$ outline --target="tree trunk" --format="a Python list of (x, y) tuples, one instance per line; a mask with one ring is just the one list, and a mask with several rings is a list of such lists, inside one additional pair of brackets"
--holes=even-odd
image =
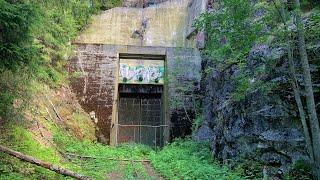
[[(301, 121), (305, 137), (308, 151), (312, 165), (314, 162), (314, 153), (310, 134), (309, 129), (307, 122), (306, 115), (303, 105), (301, 97), (301, 92), (299, 84), (296, 77), (296, 71), (294, 63), (293, 53), (292, 44), (290, 40), (291, 37), (290, 32), (288, 29), (287, 21), (289, 20), (285, 13), (284, 4), (283, 0), (282, 0), (280, 6), (279, 14), (281, 19), (282, 19), (284, 25), (285, 35), (286, 33), (285, 38), (287, 42), (287, 48), (289, 67), (289, 73), (291, 77), (291, 78), (290, 82), (292, 86), (295, 99), (298, 109), (300, 120)], [(277, 4), (273, 1), (275, 5)]]
[(307, 124), (306, 115), (301, 98), (299, 85), (295, 76), (296, 72), (294, 67), (294, 63), (293, 58), (291, 45), (289, 39), (290, 38), (287, 38), (288, 46), (288, 52), (289, 66), (289, 70), (292, 77), (291, 83), (293, 88), (295, 100), (298, 108), (300, 119), (302, 124), (308, 150), (311, 162), (313, 163), (315, 162), (314, 157), (314, 151), (312, 147), (312, 143), (311, 138), (309, 131), (308, 125)]
[(317, 177), (317, 179), (320, 179), (320, 136), (319, 123), (317, 115), (315, 103), (313, 90), (311, 77), (309, 64), (308, 59), (305, 42), (304, 32), (304, 28), (302, 23), (300, 2), (299, 0), (295, 0), (296, 8), (296, 21), (298, 36), (298, 43), (300, 56), (302, 65), (305, 88), (306, 96), (307, 107), (309, 115), (311, 131), (313, 148), (314, 152), (315, 166), (314, 165), (315, 170), (315, 174)]
[(15, 157), (21, 160), (44, 168), (66, 176), (72, 177), (81, 180), (85, 180), (89, 179), (88, 177), (81, 175), (66, 169), (47, 163), (30, 156), (25, 155), (21, 153), (10, 149), (6, 147), (0, 145), (0, 152), (2, 152), (14, 157)]

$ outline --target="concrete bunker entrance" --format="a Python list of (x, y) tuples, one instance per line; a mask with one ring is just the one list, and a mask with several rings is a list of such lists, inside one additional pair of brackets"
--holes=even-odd
[(118, 143), (131, 142), (139, 143), (148, 145), (154, 147), (162, 147), (165, 143), (165, 132), (168, 127), (165, 122), (164, 115), (164, 105), (163, 100), (164, 96), (163, 91), (163, 86), (159, 85), (127, 85), (119, 84), (119, 100), (118, 123), (118, 132), (117, 136), (118, 140)]
[[(128, 93), (131, 96), (140, 96), (141, 101), (147, 97), (161, 96), (161, 120), (165, 128), (161, 128), (162, 139), (160, 145), (173, 139), (179, 137), (184, 137), (190, 133), (191, 119), (193, 119), (193, 101), (196, 96), (190, 95), (194, 92), (198, 92), (201, 76), (200, 72), (201, 68), (201, 63), (200, 53), (196, 49), (169, 47), (153, 47), (121, 45), (93, 44), (82, 44), (77, 44), (76, 56), (70, 59), (68, 69), (71, 74), (75, 73), (77, 76), (71, 79), (71, 86), (84, 110), (89, 113), (94, 112), (97, 123), (96, 135), (99, 142), (114, 146), (118, 144), (118, 120), (120, 96), (125, 97)], [(154, 93), (158, 95), (138, 91), (138, 89), (149, 89), (144, 86), (153, 87), (162, 87), (162, 92)], [(136, 90), (127, 92), (121, 90), (121, 85), (140, 87)], [(156, 132), (159, 137), (159, 127)], [(159, 146), (159, 142), (158, 137), (156, 145)], [(188, 91), (181, 91), (186, 89)]]
[(164, 146), (168, 139), (169, 126), (168, 125), (166, 115), (167, 104), (166, 97), (167, 97), (165, 92), (166, 88), (164, 80), (165, 78), (165, 57), (163, 56), (142, 55), (120, 54), (119, 59), (118, 90), (117, 106), (115, 139), (117, 144), (129, 142), (133, 142), (148, 145), (155, 148)]

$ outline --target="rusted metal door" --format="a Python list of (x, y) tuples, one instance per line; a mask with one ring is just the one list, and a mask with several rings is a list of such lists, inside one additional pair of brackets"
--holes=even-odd
[(131, 94), (120, 94), (119, 102), (118, 121), (118, 133), (117, 135), (118, 139), (118, 143), (128, 142), (132, 142), (144, 144), (155, 147), (159, 146), (163, 146), (164, 142), (164, 130), (165, 127), (162, 115), (162, 101), (161, 94), (139, 94), (133, 93)]

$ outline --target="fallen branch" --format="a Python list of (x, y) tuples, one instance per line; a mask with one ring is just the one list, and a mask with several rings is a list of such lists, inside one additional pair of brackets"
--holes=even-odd
[(50, 103), (56, 115), (60, 121), (64, 121), (63, 120), (60, 116), (53, 103), (46, 95), (46, 98)]
[(55, 172), (62, 175), (72, 177), (81, 180), (85, 180), (89, 179), (88, 177), (84, 176), (66, 169), (56, 166), (46, 162), (44, 162), (33, 157), (25, 155), (21, 153), (10, 149), (6, 147), (0, 145), (0, 152), (2, 152), (19, 159), (26, 162), (33, 164)]
[(139, 162), (150, 162), (150, 160), (141, 160), (125, 159), (114, 158), (102, 157), (88, 156), (84, 156), (70, 153), (62, 153), (68, 156), (71, 156), (79, 158), (88, 159), (103, 159), (117, 161), (124, 161)]

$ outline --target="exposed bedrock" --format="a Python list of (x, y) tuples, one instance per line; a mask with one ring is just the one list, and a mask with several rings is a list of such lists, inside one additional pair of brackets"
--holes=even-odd
[[(238, 65), (232, 65), (224, 70), (213, 70), (202, 77), (203, 111), (202, 117), (203, 121), (200, 127), (193, 135), (193, 139), (200, 141), (210, 140), (213, 155), (222, 161), (228, 161), (232, 159), (231, 165), (234, 162), (242, 162), (245, 160), (254, 160), (261, 163), (261, 167), (265, 166), (270, 175), (280, 177), (286, 172), (290, 164), (299, 160), (308, 160), (304, 136), (297, 113), (294, 99), (291, 93), (292, 91), (285, 75), (287, 66), (284, 50), (280, 48), (272, 48), (265, 45), (260, 45), (253, 48), (248, 56), (248, 60), (244, 71), (251, 75), (248, 80), (250, 81), (261, 80), (265, 82), (272, 82), (278, 84), (268, 93), (264, 93), (258, 88), (247, 93), (243, 99), (235, 100), (236, 92), (235, 94), (236, 84), (235, 79), (241, 75)], [(275, 67), (273, 71), (258, 75), (251, 71), (258, 67), (267, 67), (269, 63), (265, 60), (270, 59)], [(217, 69), (210, 60), (203, 60), (203, 69), (211, 68)]]

